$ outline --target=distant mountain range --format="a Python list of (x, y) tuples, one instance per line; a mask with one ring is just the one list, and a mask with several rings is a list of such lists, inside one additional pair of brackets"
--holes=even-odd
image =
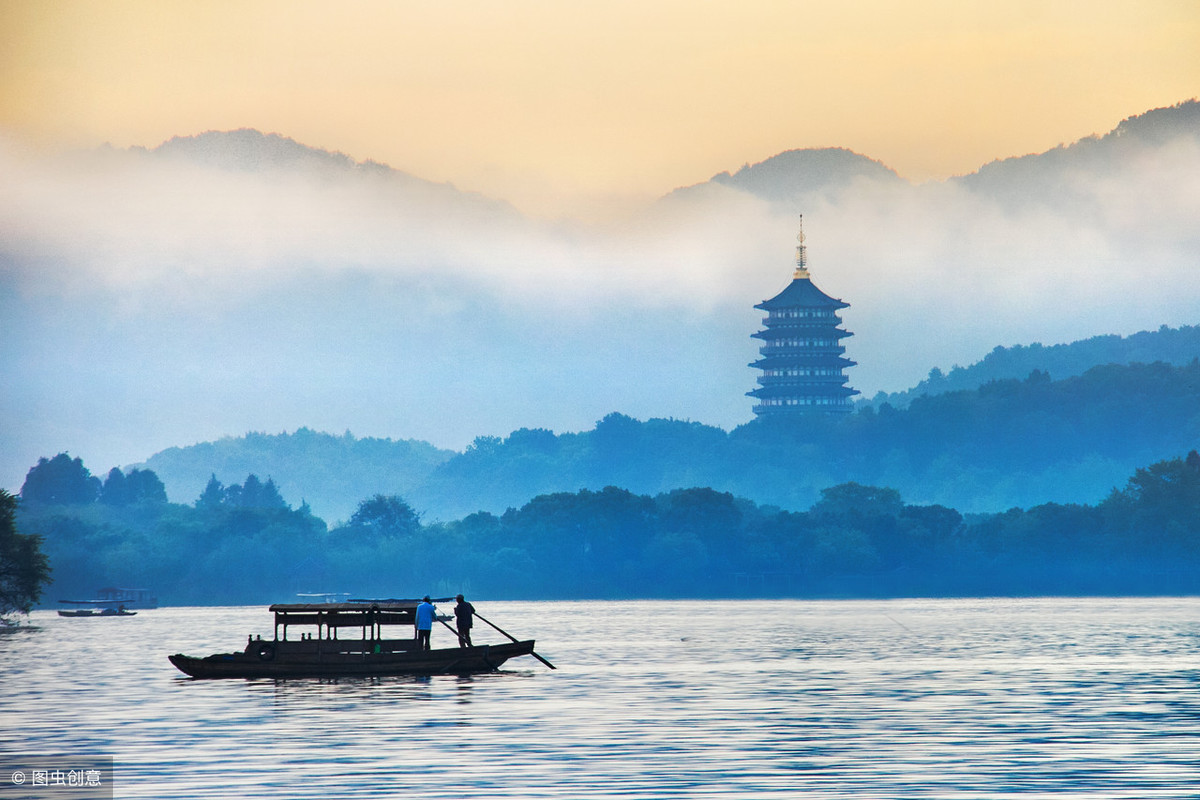
[[(947, 179), (976, 192), (1011, 198), (1019, 196), (1041, 201), (1071, 185), (1073, 173), (1109, 171), (1148, 150), (1181, 138), (1200, 138), (1200, 102), (1194, 99), (1127, 118), (1108, 134), (1090, 136), (1039, 154), (1031, 154), (994, 161), (969, 174)], [(357, 162), (344, 154), (311, 147), (276, 133), (265, 134), (251, 128), (223, 132), (211, 131), (191, 136), (178, 136), (146, 152), (155, 157), (184, 160), (200, 165), (247, 172), (304, 170), (324, 173), (384, 176), (396, 183), (490, 205), (496, 213), (516, 214), (508, 203), (456, 188), (453, 184), (432, 182), (374, 161)], [(844, 188), (861, 179), (891, 183), (907, 183), (893, 169), (879, 161), (844, 148), (791, 149), (754, 164), (746, 163), (734, 172), (722, 171), (704, 182), (675, 189), (667, 197), (689, 196), (713, 185), (731, 188), (774, 203), (795, 204), (811, 193)]]
[(308, 146), (283, 135), (246, 128), (229, 131), (210, 131), (190, 136), (177, 136), (152, 149), (133, 148), (134, 152), (154, 160), (179, 162), (231, 172), (252, 173), (275, 173), (279, 175), (312, 175), (331, 180), (350, 178), (379, 183), (415, 197), (417, 201), (435, 199), (442, 204), (455, 204), (470, 208), (475, 213), (485, 211), (510, 223), (521, 215), (509, 203), (474, 192), (460, 190), (451, 183), (430, 181), (372, 160), (358, 162), (343, 153)]
[(1200, 326), (1183, 326), (1175, 330), (1164, 326), (1155, 332), (1144, 331), (1125, 337), (1114, 335), (1097, 336), (1067, 344), (1045, 346), (1039, 343), (1006, 347), (998, 346), (980, 361), (965, 367), (955, 366), (946, 373), (936, 367), (925, 380), (909, 390), (893, 393), (878, 393), (875, 397), (862, 400), (859, 405), (879, 407), (884, 402), (899, 408), (907, 407), (916, 398), (948, 392), (975, 389), (990, 381), (1026, 377), (1036, 369), (1058, 379), (1081, 375), (1092, 367), (1108, 364), (1150, 363), (1161, 362), (1179, 366), (1187, 364), (1200, 357)]
[[(1047, 502), (1095, 502), (1141, 459), (1171, 456), (1173, 443), (1187, 449), (1200, 444), (1187, 425), (1200, 421), (1200, 411), (1187, 412), (1187, 401), (1198, 389), (1186, 389), (1200, 355), (1199, 326), (1139, 333), (1129, 337), (1104, 336), (1064, 345), (997, 348), (980, 362), (944, 375), (939, 371), (908, 392), (874, 398), (861, 421), (847, 419), (841, 428), (823, 424), (770, 433), (757, 422), (731, 432), (676, 420), (635, 420), (613, 413), (585, 433), (556, 435), (545, 429), (520, 429), (505, 437), (481, 437), (464, 453), (441, 450), (422, 442), (335, 436), (306, 429), (275, 435), (256, 433), (159, 452), (141, 465), (158, 473), (174, 502), (194, 502), (211, 474), (226, 484), (241, 481), (250, 473), (273, 479), (289, 502), (305, 501), (328, 522), (348, 519), (357, 502), (375, 494), (400, 494), (433, 519), (453, 519), (481, 509), (498, 513), (542, 493), (617, 485), (644, 493), (711, 485), (761, 503), (775, 503), (799, 510), (815, 499), (821, 481), (876, 480), (884, 476), (907, 496), (979, 511)], [(1154, 381), (1163, 381), (1160, 418), (1127, 421), (1130, 432), (1101, 439), (1105, 415), (1123, 414)], [(981, 471), (970, 479), (949, 477), (963, 453), (934, 454), (954, 435), (962, 439), (955, 449), (1008, 454), (997, 464), (978, 456), (960, 469)], [(1051, 415), (1065, 415), (1062, 424), (1038, 434), (1045, 442), (1026, 442), (1013, 432), (1023, 426), (1041, 430)], [(761, 465), (728, 466), (746, 455), (736, 442), (759, 442)], [(906, 408), (916, 399), (925, 404), (911, 422), (899, 418), (894, 408)], [(928, 476), (893, 467), (928, 460)], [(1047, 400), (1050, 387), (1072, 407), (1060, 408)], [(1057, 471), (1053, 489), (1039, 477), (1047, 469)], [(1128, 362), (1159, 362), (1158, 368), (1117, 366)], [(801, 461), (785, 456), (792, 435)], [(954, 393), (933, 411), (930, 397)], [(837, 461), (856, 458), (871, 463), (854, 467)], [(1177, 374), (1162, 362), (1191, 366)], [(993, 481), (986, 493), (972, 482), (984, 481)], [(890, 432), (863, 434), (873, 425)], [(772, 448), (779, 462), (767, 469)], [(857, 444), (843, 453), (843, 441)]]
[[(1070, 190), (1082, 174), (1110, 173), (1144, 155), (1149, 150), (1167, 145), (1178, 139), (1200, 139), (1200, 102), (1194, 99), (1127, 118), (1106, 135), (1095, 135), (1039, 153), (992, 161), (972, 173), (947, 179), (947, 183), (960, 185), (976, 193), (1010, 201), (1021, 199), (1033, 202), (1048, 202)], [(859, 178), (886, 183), (907, 183), (893, 169), (874, 159), (843, 148), (812, 148), (786, 151), (755, 164), (745, 164), (734, 173), (720, 172), (705, 182), (674, 190), (674, 197), (693, 195), (711, 186), (725, 186), (771, 202), (794, 206), (812, 193), (846, 188)]]
[[(253, 472), (273, 476), (291, 503), (307, 499), (324, 518), (344, 519), (364, 492), (410, 492), (429, 470), (451, 469), (456, 453), (397, 442), (464, 443), (526, 426), (580, 432), (615, 412), (630, 419), (698, 420), (717, 439), (749, 420), (758, 302), (782, 289), (790, 276), (796, 211), (805, 213), (817, 281), (846, 302), (852, 386), (868, 393), (914, 385), (935, 365), (971, 364), (997, 344), (1048, 343), (1002, 349), (979, 366), (928, 379), (915, 393), (965, 388), (1002, 376), (1024, 380), (1035, 368), (1061, 382), (1086, 366), (1074, 348), (1060, 365), (1053, 343), (1168, 325), (1184, 340), (1200, 306), (1195, 257), (1200, 250), (1200, 104), (1193, 100), (1128, 118), (1109, 132), (1041, 153), (993, 162), (968, 175), (914, 185), (877, 160), (839, 148), (791, 150), (668, 193), (621, 220), (602, 225), (530, 219), (504, 201), (266, 132), (238, 130), (177, 137), (156, 147), (31, 157), (0, 148), (5, 198), (0, 253), (0, 319), (12, 334), (0, 350), (0, 371), (8, 380), (0, 417), (2, 482), (15, 489), (36, 459), (69, 449), (103, 471), (178, 443), (249, 430), (346, 430), (393, 439), (299, 442), (336, 468), (319, 485), (289, 478), (292, 457), (266, 458), (249, 446), (194, 453), (161, 473), (173, 500), (194, 500), (212, 472), (229, 485)], [(452, 483), (421, 507), (440, 515), (475, 502)], [(1095, 362), (1167, 358), (1142, 349), (1140, 340)], [(1169, 452), (1109, 465), (1114, 479)], [(523, 459), (551, 440), (539, 434), (523, 437)], [(521, 480), (492, 495), (524, 503)], [(914, 397), (908, 392), (886, 396), (897, 409)]]

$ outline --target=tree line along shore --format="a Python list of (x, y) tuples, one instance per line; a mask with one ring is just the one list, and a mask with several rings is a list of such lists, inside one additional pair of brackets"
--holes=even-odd
[(1097, 504), (1048, 504), (990, 514), (964, 514), (942, 505), (908, 505), (895, 489), (850, 483), (828, 487), (806, 511), (788, 511), (707, 488), (680, 489), (649, 496), (614, 487), (542, 495), (500, 514), (477, 512), (453, 521), (422, 523), (417, 513), (399, 496), (376, 495), (363, 499), (349, 521), (330, 527), (304, 506), (292, 509), (271, 482), (252, 475), (229, 487), (212, 478), (190, 505), (167, 502), (151, 472), (136, 479), (144, 494), (129, 492), (129, 474), (98, 481), (79, 460), (62, 453), (35, 466), (20, 500), (4, 493), (6, 529), (0, 539), (4, 568), (4, 599), (9, 610), (36, 603), (27, 568), (23, 601), (12, 563), (30, 557), (50, 569), (35, 589), (52, 580), (50, 597), (89, 596), (98, 583), (154, 587), (164, 604), (250, 604), (285, 600), (305, 591), (345, 591), (371, 596), (460, 590), (497, 599), (816, 597), (1187, 594), (1200, 590), (1200, 454), (1194, 451), (1138, 469), (1124, 485)]

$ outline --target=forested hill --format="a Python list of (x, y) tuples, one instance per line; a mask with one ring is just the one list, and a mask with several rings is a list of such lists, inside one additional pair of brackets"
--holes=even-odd
[(556, 436), (547, 431), (519, 430), (505, 439), (481, 437), (469, 450), (440, 466), (410, 495), (412, 503), (434, 517), (454, 518), (478, 509), (500, 512), (539, 494), (613, 485), (649, 495), (691, 486), (705, 486), (794, 511), (812, 505), (823, 488), (849, 481), (897, 488), (915, 503), (940, 503), (974, 513), (1051, 502), (1096, 502), (1136, 467), (1200, 445), (1200, 360), (1181, 367), (1164, 364), (1106, 365), (1058, 382), (1037, 371), (1024, 380), (993, 381), (978, 389), (919, 398), (906, 409), (865, 410), (842, 419), (819, 416), (780, 421), (756, 420), (729, 432), (695, 423), (656, 419), (643, 422), (612, 413), (587, 433)]
[(1025, 377), (1035, 370), (1045, 372), (1057, 379), (1080, 375), (1092, 367), (1107, 364), (1151, 363), (1159, 361), (1175, 365), (1185, 365), (1200, 356), (1200, 326), (1182, 326), (1176, 329), (1163, 326), (1156, 331), (1142, 331), (1129, 336), (1103, 335), (1070, 343), (1045, 346), (1039, 343), (1006, 347), (998, 346), (980, 361), (965, 367), (956, 365), (947, 372), (934, 367), (928, 378), (909, 390), (889, 394), (881, 392), (860, 402), (860, 406), (878, 406), (885, 402), (899, 408), (906, 407), (916, 397), (954, 391), (975, 389), (990, 381)]
[(256, 435), (159, 453), (145, 464), (162, 478), (173, 501), (193, 503), (211, 474), (230, 484), (250, 473), (273, 478), (290, 504), (307, 501), (316, 515), (331, 521), (346, 520), (359, 501), (376, 493), (401, 495), (428, 521), (455, 519), (479, 510), (500, 513), (541, 494), (618, 486), (647, 496), (700, 485), (792, 511), (809, 507), (826, 487), (849, 481), (894, 487), (915, 504), (939, 503), (968, 512), (989, 512), (1050, 502), (1096, 502), (1138, 467), (1200, 446), (1200, 361), (1181, 366), (1162, 363), (1100, 366), (1074, 377), (1054, 381), (1044, 372), (988, 383), (979, 388), (917, 398), (906, 408), (865, 409), (840, 420), (821, 416), (774, 423), (759, 419), (729, 432), (694, 422), (660, 419), (640, 421), (614, 412), (582, 434), (522, 429), (503, 437), (480, 436), (464, 453), (452, 454), (421, 443), (355, 439), (303, 431), (275, 436)]
[[(289, 510), (267, 485), (248, 477), (244, 485), (223, 488), (213, 482), (195, 505), (172, 505), (159, 497), (111, 498), (112, 472), (98, 500), (30, 490), (17, 509), (16, 527), (41, 538), (54, 575), (46, 599), (86, 595), (103, 583), (153, 587), (166, 605), (286, 602), (299, 592), (348, 591), (360, 596), (450, 595), (462, 591), (476, 598), (809, 597), (1071, 594), (1193, 594), (1200, 590), (1200, 453), (1192, 452), (1136, 470), (1123, 487), (1095, 505), (1047, 505), (967, 517), (945, 506), (907, 503), (895, 489), (850, 483), (825, 488), (808, 511), (783, 511), (705, 488), (682, 489), (650, 496), (615, 487), (541, 495), (500, 515), (476, 513), (456, 521), (419, 525), (408, 507), (394, 498), (375, 498), (361, 505), (349, 524), (331, 530), (304, 509)], [(62, 479), (72, 469), (76, 483), (89, 481), (83, 464), (61, 455), (38, 466)]]
[(331, 522), (348, 519), (360, 499), (376, 494), (406, 493), (422, 483), (436, 467), (456, 454), (421, 441), (355, 437), (349, 432), (338, 436), (302, 428), (291, 434), (255, 433), (161, 451), (141, 465), (156, 472), (173, 502), (193, 503), (213, 475), (225, 483), (233, 483), (252, 473), (274, 480), (283, 496), (294, 506), (307, 502), (318, 516)]

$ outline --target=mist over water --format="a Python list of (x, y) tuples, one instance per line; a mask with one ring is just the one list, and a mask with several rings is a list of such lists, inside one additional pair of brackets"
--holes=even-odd
[[(516, 635), (537, 637), (539, 652), (559, 666), (553, 673), (530, 659), (509, 662), (501, 673), (476, 676), (361, 680), (193, 681), (172, 669), (165, 655), (179, 651), (200, 655), (240, 648), (247, 633), (270, 635), (270, 615), (262, 608), (171, 608), (140, 612), (136, 617), (75, 620), (35, 611), (34, 628), (0, 635), (0, 746), (7, 750), (81, 753), (115, 757), (118, 798), (290, 797), (537, 798), (813, 797), (818, 798), (1056, 796), (1133, 799), (1194, 797), (1200, 787), (1196, 773), (1200, 622), (1198, 599), (1103, 599), (514, 603), (476, 603), (487, 617)], [(434, 646), (451, 644), (445, 630), (434, 633)]]

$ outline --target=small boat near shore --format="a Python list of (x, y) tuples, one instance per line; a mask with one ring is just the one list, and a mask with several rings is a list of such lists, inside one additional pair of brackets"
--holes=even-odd
[[(400, 638), (394, 634), (396, 626), (414, 626), (419, 600), (391, 600), (326, 603), (275, 604), (268, 608), (274, 615), (274, 639), (249, 638), (243, 650), (200, 657), (175, 654), (167, 657), (175, 667), (192, 678), (250, 678), (359, 677), (416, 674), (468, 674), (495, 670), (510, 659), (529, 654), (550, 665), (534, 652), (534, 640), (520, 641), (488, 622), (511, 641), (495, 644), (422, 650), (411, 633)], [(302, 628), (299, 638), (288, 639), (289, 629)]]
[[(58, 615), (64, 617), (100, 617), (123, 616), (134, 616), (138, 612), (129, 610), (119, 605), (117, 608), (96, 608), (58, 609)], [(91, 601), (64, 601), (59, 602), (69, 603), (76, 602), (82, 603)]]
[(133, 616), (136, 610), (155, 609), (159, 600), (150, 590), (133, 588), (106, 587), (98, 590), (94, 599), (85, 600), (59, 599), (60, 604), (75, 606), (80, 608), (59, 610), (59, 616), (76, 617), (109, 616)]

